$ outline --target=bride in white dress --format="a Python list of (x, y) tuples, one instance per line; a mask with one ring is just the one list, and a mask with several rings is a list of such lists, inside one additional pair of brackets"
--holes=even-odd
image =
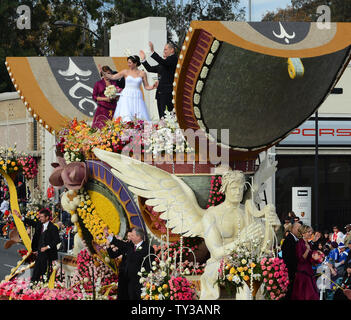
[(125, 122), (130, 121), (137, 119), (145, 120), (150, 121), (150, 120), (140, 87), (142, 82), (145, 89), (148, 90), (152, 90), (156, 88), (156, 84), (150, 86), (148, 82), (146, 73), (144, 71), (138, 70), (138, 66), (140, 66), (140, 58), (135, 55), (127, 58), (128, 64), (128, 68), (121, 71), (114, 75), (106, 74), (106, 77), (112, 80), (122, 79), (120, 78), (125, 77), (125, 87), (122, 92), (118, 101), (113, 118), (115, 119), (119, 117)]

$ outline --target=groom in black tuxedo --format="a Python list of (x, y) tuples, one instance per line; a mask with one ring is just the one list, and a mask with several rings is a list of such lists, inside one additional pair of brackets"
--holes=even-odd
[(39, 281), (44, 274), (47, 273), (47, 279), (48, 279), (52, 270), (52, 262), (58, 259), (57, 245), (61, 242), (58, 229), (50, 220), (51, 214), (48, 209), (41, 209), (39, 212), (39, 221), (34, 221), (30, 219), (25, 218), (20, 215), (18, 211), (14, 210), (14, 213), (27, 225), (34, 227), (35, 231), (32, 240), (32, 251), (36, 256), (35, 264), (31, 280), (33, 282)]
[(284, 240), (281, 248), (282, 250), (282, 257), (287, 268), (288, 269), (289, 283), (287, 292), (284, 298), (287, 300), (290, 300), (291, 296), (297, 268), (296, 245), (298, 241), (299, 227), (302, 225), (298, 222), (295, 222), (292, 226), (290, 231)]
[(166, 108), (170, 111), (174, 108), (172, 101), (172, 96), (174, 76), (177, 64), (178, 58), (175, 52), (175, 46), (171, 43), (167, 43), (164, 48), (163, 54), (163, 58), (158, 55), (154, 50), (153, 42), (149, 42), (150, 51), (152, 53), (151, 57), (159, 64), (151, 67), (145, 58), (145, 54), (141, 49), (140, 54), (141, 61), (143, 65), (148, 72), (157, 73), (158, 75), (158, 84), (156, 93), (156, 97), (158, 108), (159, 116), (160, 118), (164, 116)]
[[(118, 239), (112, 235), (104, 234), (110, 244), (116, 246), (119, 250), (114, 254), (108, 249), (109, 254), (112, 258), (122, 254), (123, 256), (121, 264), (123, 265), (122, 271), (120, 270), (118, 286), (118, 300), (141, 300), (141, 292), (142, 284), (139, 283), (140, 277), (138, 273), (143, 266), (148, 273), (152, 269), (148, 258), (145, 259), (144, 264), (142, 264), (144, 259), (149, 253), (149, 243), (146, 239), (145, 233), (143, 229), (134, 226), (129, 234), (130, 241), (124, 241)], [(151, 246), (150, 250), (150, 254), (154, 254), (154, 250)], [(150, 258), (152, 262), (152, 256)]]

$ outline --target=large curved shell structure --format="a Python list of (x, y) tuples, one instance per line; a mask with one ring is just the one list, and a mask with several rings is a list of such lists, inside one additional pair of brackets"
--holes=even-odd
[[(277, 143), (312, 115), (326, 98), (342, 74), (346, 65), (350, 61), (351, 23), (331, 23), (327, 30), (323, 24), (313, 23), (258, 22), (254, 23), (236, 22), (193, 21), (186, 36), (179, 59), (175, 75), (173, 96), (178, 120), (182, 129), (200, 130), (208, 143), (215, 143), (218, 148), (225, 147), (230, 148), (232, 158), (255, 158), (258, 153)], [(293, 79), (289, 76), (288, 65), (288, 58), (299, 58), (301, 75)], [(213, 134), (210, 129), (229, 129), (229, 137), (224, 141), (219, 134)]]

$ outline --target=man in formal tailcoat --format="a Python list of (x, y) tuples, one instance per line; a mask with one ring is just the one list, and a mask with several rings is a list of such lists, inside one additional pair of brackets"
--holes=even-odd
[(297, 268), (296, 245), (298, 241), (298, 230), (301, 225), (299, 222), (296, 222), (292, 225), (291, 230), (284, 240), (281, 248), (282, 250), (282, 257), (286, 266), (288, 270), (289, 282), (288, 289), (286, 294), (285, 299), (290, 300), (291, 295), (295, 278)]
[[(151, 266), (149, 262), (149, 258), (143, 259), (149, 255), (149, 249), (151, 254), (154, 254), (154, 249), (149, 247), (149, 243), (146, 238), (146, 235), (143, 229), (134, 226), (129, 236), (130, 240), (126, 242), (118, 239), (112, 235), (105, 234), (107, 238), (108, 243), (117, 247), (118, 249), (118, 253), (123, 255), (122, 261), (123, 267), (122, 274), (119, 275), (118, 291), (124, 294), (117, 299), (124, 300), (141, 300), (141, 290), (142, 286), (140, 282), (140, 277), (138, 273), (143, 266), (148, 273), (151, 269)], [(152, 256), (150, 256), (150, 260), (152, 261)]]
[(36, 256), (35, 264), (31, 278), (31, 282), (35, 282), (41, 280), (43, 275), (47, 274), (47, 281), (52, 271), (52, 263), (58, 259), (57, 246), (60, 242), (60, 238), (58, 228), (50, 221), (51, 213), (49, 209), (41, 209), (39, 212), (39, 221), (35, 221), (27, 218), (22, 217), (18, 211), (14, 210), (14, 214), (15, 214), (27, 225), (34, 227), (35, 231), (32, 240), (32, 251)]
[(168, 111), (173, 110), (174, 106), (172, 102), (173, 98), (172, 94), (173, 88), (174, 74), (175, 74), (178, 58), (175, 52), (175, 46), (171, 43), (167, 43), (164, 48), (163, 54), (163, 58), (158, 55), (154, 50), (153, 42), (149, 42), (149, 45), (151, 53), (151, 58), (155, 60), (158, 64), (152, 67), (146, 60), (145, 53), (140, 49), (140, 58), (143, 65), (148, 72), (157, 73), (158, 75), (158, 83), (156, 93), (156, 97), (158, 109), (159, 116), (160, 118), (164, 116), (166, 108), (166, 106)]

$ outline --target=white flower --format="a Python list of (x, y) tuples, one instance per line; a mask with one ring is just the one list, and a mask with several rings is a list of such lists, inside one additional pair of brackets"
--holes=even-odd
[(161, 274), (162, 277), (164, 277), (168, 274), (164, 271), (162, 271)]
[(199, 104), (200, 100), (200, 95), (197, 93), (195, 93), (194, 96), (194, 102), (195, 104)]
[(153, 266), (152, 269), (154, 271), (156, 271), (157, 267), (156, 269), (156, 266)]
[(212, 63), (214, 56), (212, 53), (209, 53), (206, 59), (206, 64), (209, 65)]
[(214, 53), (218, 50), (220, 44), (218, 40), (214, 40), (214, 41), (211, 47), (211, 52)]
[(140, 271), (143, 272), (145, 272), (146, 271), (144, 267), (142, 267)]
[(200, 77), (204, 79), (205, 78), (207, 77), (209, 69), (207, 68), (209, 67), (204, 66), (202, 69), (201, 74), (200, 72)]
[(199, 93), (201, 93), (202, 89), (203, 89), (204, 83), (203, 81), (199, 80), (196, 85), (196, 91)]

